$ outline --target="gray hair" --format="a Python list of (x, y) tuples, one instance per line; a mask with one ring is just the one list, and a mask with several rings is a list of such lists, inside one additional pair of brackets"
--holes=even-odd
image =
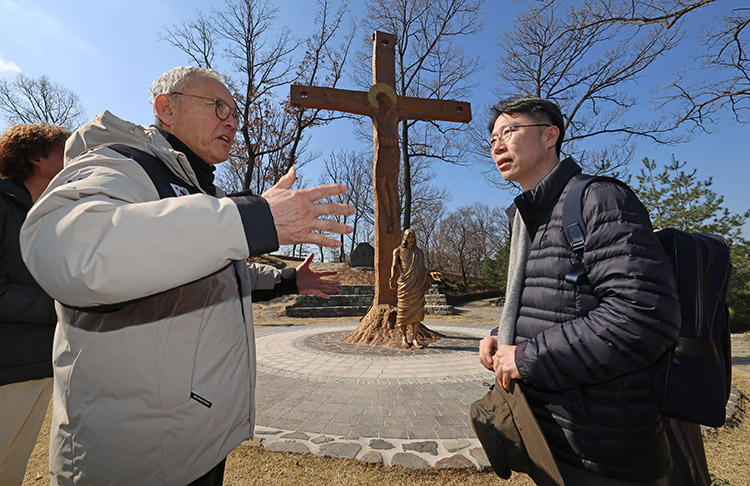
[[(180, 66), (165, 72), (151, 84), (149, 101), (152, 106), (155, 115), (156, 115), (155, 100), (158, 95), (171, 93), (175, 91), (181, 91), (187, 88), (196, 76), (201, 76), (213, 79), (226, 85), (226, 78), (212, 69), (202, 67), (190, 66)], [(156, 120), (157, 126), (161, 123), (157, 115)]]

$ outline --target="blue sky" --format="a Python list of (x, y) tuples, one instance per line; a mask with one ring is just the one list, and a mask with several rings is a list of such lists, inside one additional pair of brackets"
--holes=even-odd
[[(150, 124), (153, 118), (148, 101), (148, 87), (153, 80), (166, 70), (188, 62), (184, 55), (158, 38), (164, 28), (193, 17), (198, 8), (204, 9), (222, 2), (211, 0), (114, 0), (110, 1), (54, 0), (0, 0), (0, 77), (10, 77), (20, 72), (33, 77), (46, 75), (79, 95), (89, 118), (106, 109), (121, 117), (137, 123)], [(750, 209), (750, 173), (748, 152), (743, 143), (750, 133), (750, 126), (736, 124), (726, 115), (710, 135), (699, 134), (689, 141), (676, 146), (657, 146), (643, 142), (637, 146), (635, 161), (647, 156), (663, 163), (668, 162), (673, 155), (697, 170), (699, 179), (714, 178), (714, 191), (725, 196), (725, 204), (733, 213)], [(512, 13), (520, 4), (505, 0), (487, 0), (492, 16), (484, 16), (485, 28), (468, 47), (488, 61), (479, 76), (480, 84), (470, 100), (475, 116), (483, 116), (483, 108), (494, 101), (493, 91), (497, 82), (495, 65), (498, 51), (498, 38), (513, 17)], [(505, 207), (512, 199), (509, 192), (488, 187), (478, 167), (458, 167), (442, 164), (433, 166), (439, 177), (434, 182), (452, 192), (451, 210), (480, 200), (491, 206)], [(363, 145), (351, 135), (351, 122), (342, 121), (311, 132), (311, 148), (322, 156), (302, 169), (307, 179), (315, 180), (329, 148), (369, 150), (372, 145)], [(279, 9), (279, 16), (299, 39), (309, 35), (313, 28), (315, 2), (294, 0), (272, 0)], [(675, 67), (666, 61), (652, 75), (668, 74)], [(361, 17), (363, 0), (350, 0), (350, 7)], [(721, 0), (724, 5), (746, 6), (746, 0)], [(341, 87), (355, 90), (354, 81), (345, 79)], [(750, 222), (745, 227), (745, 235), (750, 237)], [(636, 173), (639, 166), (637, 161), (631, 169)], [(493, 164), (487, 156), (486, 164)]]

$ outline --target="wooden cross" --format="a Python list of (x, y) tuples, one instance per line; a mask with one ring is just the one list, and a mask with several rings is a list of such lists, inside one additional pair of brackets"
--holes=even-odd
[(373, 35), (373, 85), (368, 92), (309, 86), (291, 85), (291, 103), (295, 106), (340, 111), (372, 117), (375, 154), (373, 185), (374, 189), (375, 263), (375, 296), (373, 307), (382, 304), (396, 305), (396, 292), (389, 285), (393, 250), (400, 244), (400, 205), (398, 197), (398, 181), (400, 162), (400, 153), (398, 137), (398, 123), (405, 119), (469, 122), (471, 118), (470, 104), (465, 102), (397, 96), (394, 88), (396, 84), (395, 67), (395, 54), (396, 36), (377, 31)]

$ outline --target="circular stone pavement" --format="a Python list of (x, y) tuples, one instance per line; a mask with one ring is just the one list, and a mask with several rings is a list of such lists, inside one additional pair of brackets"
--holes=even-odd
[(354, 458), (365, 461), (416, 468), (431, 467), (486, 469), (489, 465), (470, 424), (469, 406), (488, 390), (483, 384), (494, 382), (494, 374), (479, 365), (477, 354), (478, 342), (489, 333), (489, 326), (424, 324), (447, 336), (422, 349), (398, 349), (341, 342), (340, 337), (356, 328), (357, 321), (334, 324), (266, 327), (255, 330), (258, 368), (256, 399), (256, 439), (248, 444), (261, 445), (271, 450)]
[[(258, 365), (256, 399), (256, 438), (244, 445), (262, 446), (271, 450), (336, 457), (355, 458), (366, 462), (401, 466), (419, 469), (428, 467), (489, 469), (489, 463), (470, 425), (469, 406), (488, 390), (484, 384), (494, 382), (494, 374), (486, 370), (478, 363), (477, 350), (479, 340), (492, 328), (488, 325), (444, 324), (427, 321), (425, 325), (447, 336), (422, 350), (390, 348), (339, 342), (338, 338), (356, 328), (357, 322), (352, 320), (335, 323), (274, 326), (256, 328), (256, 344)], [(750, 337), (736, 334), (732, 336), (733, 366), (749, 369)], [(737, 407), (735, 396), (729, 407)]]

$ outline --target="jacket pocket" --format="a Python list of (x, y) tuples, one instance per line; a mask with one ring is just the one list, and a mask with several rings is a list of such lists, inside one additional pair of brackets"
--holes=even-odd
[(201, 323), (200, 316), (189, 314), (170, 319), (159, 326), (158, 333), (159, 350), (158, 355), (158, 380), (160, 409), (166, 409), (190, 401), (196, 350), (198, 343)]

